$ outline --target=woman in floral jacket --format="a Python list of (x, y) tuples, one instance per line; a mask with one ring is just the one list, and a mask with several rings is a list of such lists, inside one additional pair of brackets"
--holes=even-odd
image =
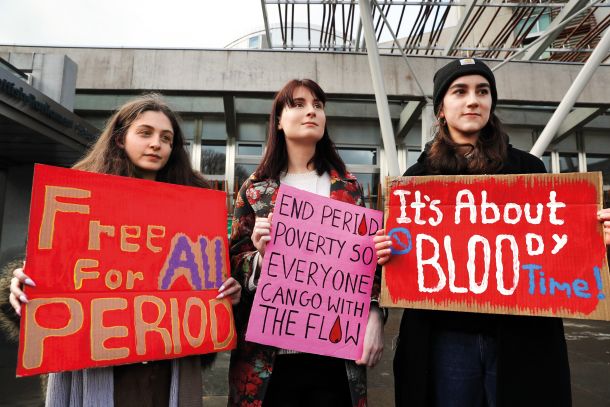
[(383, 347), (383, 314), (376, 305), (380, 289), (380, 276), (377, 272), (372, 292), (372, 304), (366, 330), (363, 355), (358, 362), (285, 350), (246, 341), (245, 335), (266, 244), (270, 237), (271, 217), (280, 182), (356, 205), (364, 205), (362, 190), (355, 177), (347, 171), (328, 134), (324, 112), (325, 94), (315, 82), (306, 79), (289, 81), (276, 95), (270, 117), (268, 145), (263, 160), (255, 172), (243, 185), (236, 200), (231, 241), (231, 273), (243, 286), (241, 302), (236, 308), (235, 317), (239, 343), (231, 356), (229, 380), (230, 385), (229, 406), (274, 406), (278, 405), (359, 406), (366, 406), (366, 366), (374, 366), (380, 359)]

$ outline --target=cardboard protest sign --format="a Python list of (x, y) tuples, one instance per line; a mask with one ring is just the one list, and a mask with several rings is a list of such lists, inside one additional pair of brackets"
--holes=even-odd
[(492, 176), (451, 176), (388, 178), (386, 201), (386, 231), (392, 238), (393, 258), (383, 269), (382, 304), (386, 306), (475, 312), (610, 320), (610, 284), (602, 227), (595, 215), (602, 206), (602, 185), (600, 173), (576, 173), (572, 174), (552, 174)]
[(36, 282), (36, 287), (27, 287), (28, 304), (23, 305), (17, 375), (24, 376), (44, 373), (179, 357), (232, 349), (236, 341), (231, 304), (228, 299), (216, 299), (217, 289), (227, 277), (228, 260), (225, 197), (223, 192), (37, 165), (34, 174), (25, 272)]
[(361, 357), (376, 263), (376, 257), (372, 237), (383, 223), (381, 212), (335, 200), (287, 186), (281, 184), (275, 203), (270, 241), (267, 245), (246, 335), (246, 340), (292, 350), (356, 360)]

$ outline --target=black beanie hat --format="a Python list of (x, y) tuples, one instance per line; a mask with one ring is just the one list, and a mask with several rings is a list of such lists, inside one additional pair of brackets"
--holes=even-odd
[(454, 80), (462, 76), (471, 75), (480, 75), (486, 78), (490, 85), (492, 101), (491, 111), (494, 111), (497, 100), (497, 94), (495, 78), (493, 73), (487, 65), (478, 59), (471, 58), (454, 60), (440, 69), (435, 73), (433, 81), (434, 85), (433, 96), (434, 112), (437, 116), (440, 105), (449, 87)]

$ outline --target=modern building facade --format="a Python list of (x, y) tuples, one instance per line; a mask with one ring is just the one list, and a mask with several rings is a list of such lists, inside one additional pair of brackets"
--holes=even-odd
[[(74, 112), (86, 122), (99, 129), (117, 107), (134, 95), (146, 92), (161, 92), (182, 117), (193, 166), (200, 170), (220, 188), (233, 195), (247, 176), (256, 168), (265, 148), (268, 117), (274, 93), (289, 79), (308, 77), (320, 83), (331, 98), (326, 108), (330, 133), (349, 168), (361, 180), (370, 207), (380, 206), (381, 180), (387, 174), (386, 161), (366, 54), (330, 52), (287, 52), (239, 50), (181, 50), (16, 47), (2, 46), (0, 56), (7, 61), (26, 61), (37, 55), (54, 55), (74, 61), (79, 70), (75, 86)], [(516, 61), (508, 63), (496, 72), (499, 98), (497, 113), (506, 124), (512, 145), (529, 150), (581, 68), (582, 64)], [(610, 117), (608, 110), (610, 87), (610, 65), (601, 65), (578, 100), (577, 106), (597, 112), (593, 119), (566, 123), (559, 136), (542, 157), (549, 171), (559, 172), (600, 170), (605, 174), (605, 189), (610, 190)], [(421, 110), (426, 101), (402, 58), (396, 55), (382, 55), (381, 60), (401, 172), (414, 163), (427, 139), (431, 124), (411, 110)], [(432, 74), (449, 60), (443, 57), (414, 57), (409, 60), (428, 98), (432, 93)], [(57, 165), (69, 165), (79, 154), (74, 154)], [(32, 155), (31, 161), (46, 161)], [(20, 217), (24, 224), (27, 219), (23, 213)]]
[(45, 54), (23, 53), (0, 59), (0, 264), (22, 251), (25, 247), (32, 175), (34, 162), (62, 166), (70, 166), (80, 157), (98, 133), (97, 129), (73, 112), (77, 68), (76, 64), (63, 54)]

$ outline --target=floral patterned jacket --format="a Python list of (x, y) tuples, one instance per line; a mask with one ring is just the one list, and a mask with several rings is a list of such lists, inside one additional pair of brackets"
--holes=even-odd
[[(235, 320), (238, 337), (237, 347), (231, 354), (229, 377), (229, 406), (236, 407), (261, 407), (272, 372), (277, 348), (245, 341), (246, 330), (255, 292), (248, 289), (248, 283), (252, 270), (252, 262), (257, 252), (251, 240), (251, 236), (256, 217), (266, 217), (273, 209), (279, 186), (276, 180), (258, 180), (251, 176), (242, 186), (236, 199), (230, 243), (231, 268), (232, 276), (240, 282), (243, 288), (240, 304), (235, 307)], [(353, 175), (348, 173), (344, 178), (335, 171), (330, 171), (331, 184), (330, 198), (349, 203), (364, 206), (362, 189)], [(357, 365), (352, 361), (346, 361), (346, 370), (351, 393), (353, 407), (365, 407), (367, 402), (366, 367)], [(378, 298), (380, 290), (380, 273), (378, 268), (372, 290), (372, 298)]]

